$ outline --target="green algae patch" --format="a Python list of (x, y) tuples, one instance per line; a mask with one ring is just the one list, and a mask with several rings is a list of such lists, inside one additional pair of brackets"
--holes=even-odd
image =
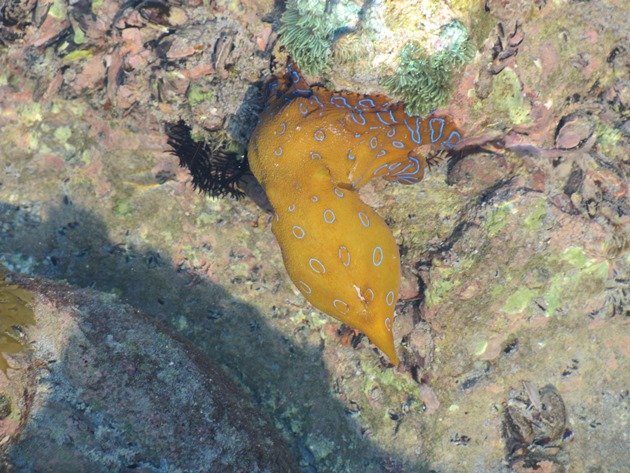
[(588, 263), (588, 259), (586, 254), (583, 248), (575, 246), (568, 248), (564, 250), (560, 257), (561, 260), (566, 262), (577, 268), (583, 269)]
[(472, 344), (472, 349), (473, 353), (477, 356), (479, 356), (483, 355), (486, 351), (489, 344), (490, 343), (486, 340), (475, 340)]
[(25, 349), (24, 342), (16, 328), (35, 324), (35, 317), (33, 312), (29, 305), (33, 299), (33, 295), (28, 291), (7, 282), (4, 277), (4, 273), (0, 269), (0, 370), (6, 373), (7, 369), (10, 367), (4, 355), (7, 353), (17, 353)]
[(214, 100), (217, 94), (212, 90), (205, 90), (199, 85), (194, 84), (189, 88), (188, 95), (188, 100), (191, 106), (196, 106), (202, 103), (206, 102), (210, 102)]
[(489, 237), (492, 238), (499, 234), (503, 228), (507, 225), (509, 216), (512, 212), (513, 208), (511, 202), (504, 202), (497, 205), (492, 211), (492, 212), (486, 220), (484, 226)]
[(453, 288), (460, 284), (460, 280), (456, 277), (454, 269), (450, 268), (437, 268), (431, 270), (431, 280), (432, 284), (426, 294), (426, 302), (428, 307), (433, 307), (440, 304), (447, 296)]
[(84, 50), (80, 49), (71, 52), (64, 56), (63, 60), (64, 64), (68, 64), (91, 58), (93, 56), (93, 52), (89, 50)]
[(412, 398), (418, 402), (418, 386), (411, 377), (398, 374), (392, 369), (383, 370), (379, 365), (373, 363), (367, 362), (362, 364), (364, 372), (363, 387), (364, 393), (368, 396), (376, 389), (381, 390), (384, 398), (390, 398), (390, 396), (403, 394), (408, 398)]
[(68, 126), (64, 126), (56, 129), (54, 133), (54, 137), (60, 142), (64, 144), (68, 141), (72, 134), (71, 128)]
[(507, 312), (509, 314), (515, 314), (523, 312), (527, 307), (530, 303), (533, 298), (537, 295), (536, 291), (526, 287), (521, 287), (515, 291), (512, 295), (508, 297), (503, 307), (503, 311)]
[(538, 231), (541, 227), (545, 217), (547, 213), (547, 203), (545, 198), (539, 198), (533, 206), (533, 210), (525, 217), (523, 221), (526, 228), (532, 231)]
[(120, 217), (124, 217), (130, 215), (133, 211), (133, 207), (131, 203), (128, 199), (119, 199), (114, 205), (113, 211), (116, 216)]
[(54, 0), (53, 4), (48, 11), (48, 14), (53, 17), (61, 20), (67, 18), (67, 8), (68, 10), (67, 4), (65, 0)]
[[(539, 298), (544, 304), (545, 316), (551, 317), (557, 314), (560, 309), (574, 310), (580, 307), (574, 307), (573, 301), (583, 300), (584, 295), (593, 295), (601, 294), (609, 274), (609, 264), (607, 260), (600, 261), (588, 257), (583, 248), (572, 245), (558, 255), (550, 255), (542, 261), (537, 260), (523, 269), (523, 273), (530, 273), (538, 269), (550, 275), (534, 287), (520, 287), (510, 294), (503, 305), (502, 310), (509, 314), (516, 314), (524, 312), (535, 298)], [(495, 296), (500, 297), (501, 292), (498, 288)]]
[(85, 33), (81, 28), (77, 27), (72, 31), (74, 31), (73, 40), (74, 43), (78, 45), (85, 43), (86, 39), (86, 37)]
[(627, 156), (622, 147), (617, 147), (623, 135), (619, 130), (605, 123), (598, 121), (596, 125), (595, 132), (597, 139), (597, 148), (607, 155), (619, 155), (617, 157)]
[(558, 259), (559, 264), (565, 268), (553, 275), (548, 286), (543, 295), (546, 305), (545, 315), (549, 317), (556, 315), (557, 311), (563, 307), (565, 301), (570, 300), (580, 292), (588, 294), (595, 293), (602, 290), (608, 277), (609, 269), (609, 261), (599, 261), (588, 258), (583, 248), (574, 246), (565, 249)]
[(23, 124), (27, 126), (32, 126), (39, 122), (43, 120), (42, 111), (40, 103), (34, 102), (32, 103), (23, 105), (18, 107), (20, 113), (20, 117)]
[(466, 280), (465, 273), (472, 268), (476, 261), (475, 257), (468, 257), (461, 260), (456, 267), (433, 267), (430, 272), (431, 285), (426, 294), (426, 301), (427, 307), (433, 307), (438, 305), (448, 298), (453, 289), (458, 287)]
[(513, 124), (518, 125), (527, 124), (531, 122), (529, 114), (532, 106), (525, 100), (520, 80), (515, 72), (510, 68), (506, 67), (503, 71), (494, 77), (493, 87), (491, 92), (487, 99), (493, 104), (493, 108), (507, 120)]

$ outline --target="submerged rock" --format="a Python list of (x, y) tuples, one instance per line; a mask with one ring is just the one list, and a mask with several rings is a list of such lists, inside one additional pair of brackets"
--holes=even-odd
[(91, 290), (77, 290), (65, 285), (37, 279), (18, 278), (17, 284), (35, 294), (34, 310), (36, 324), (26, 330), (32, 349), (10, 356), (7, 374), (0, 372), (0, 388), (8, 405), (1, 410), (9, 413), (0, 420), (0, 431), (7, 433), (9, 423), (15, 427), (0, 447), (0, 470), (26, 472), (78, 472), (145, 471), (193, 472), (210, 471), (288, 472), (298, 469), (291, 454), (271, 425), (251, 404), (244, 393), (214, 364), (185, 342), (173, 337), (132, 307), (118, 303), (111, 296)]

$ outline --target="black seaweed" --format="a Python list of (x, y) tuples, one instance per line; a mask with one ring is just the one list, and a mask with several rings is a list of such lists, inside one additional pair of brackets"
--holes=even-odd
[(242, 154), (228, 150), (224, 142), (197, 142), (192, 139), (190, 127), (183, 121), (165, 125), (168, 138), (168, 144), (172, 149), (172, 153), (178, 157), (181, 166), (188, 169), (192, 177), (194, 187), (214, 197), (229, 196), (238, 199), (245, 195), (243, 191), (239, 189), (239, 183), (244, 176), (250, 173), (246, 157)]

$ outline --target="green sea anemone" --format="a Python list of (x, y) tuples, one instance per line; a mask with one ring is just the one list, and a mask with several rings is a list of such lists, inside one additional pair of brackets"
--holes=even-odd
[(288, 0), (286, 10), (282, 17), (280, 30), (281, 40), (292, 57), (303, 71), (310, 74), (319, 74), (328, 70), (332, 44), (337, 36), (346, 31), (353, 28), (359, 18), (360, 6), (356, 2), (349, 0), (342, 0), (335, 2), (331, 2), (323, 0)]
[(385, 79), (383, 85), (389, 93), (405, 102), (407, 113), (412, 114), (426, 115), (446, 102), (451, 91), (451, 80), (453, 72), (472, 58), (474, 53), (472, 45), (468, 38), (467, 30), (461, 22), (455, 20), (444, 26), (440, 32), (437, 52), (430, 54), (419, 44), (415, 42), (410, 42), (403, 47), (399, 57), (399, 64), (395, 74)]

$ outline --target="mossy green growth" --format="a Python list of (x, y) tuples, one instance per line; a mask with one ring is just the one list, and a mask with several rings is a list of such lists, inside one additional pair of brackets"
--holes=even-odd
[(595, 132), (597, 139), (597, 146), (600, 151), (607, 155), (612, 155), (617, 154), (626, 156), (627, 151), (622, 148), (616, 149), (623, 135), (618, 129), (612, 127), (605, 123), (598, 121), (596, 125)]
[(367, 396), (375, 389), (381, 389), (384, 398), (390, 399), (397, 394), (404, 394), (406, 400), (416, 401), (416, 405), (420, 408), (420, 400), (418, 392), (418, 386), (411, 377), (398, 374), (393, 369), (382, 369), (379, 365), (367, 362), (363, 364), (364, 373), (362, 389)]
[(73, 42), (78, 45), (85, 43), (86, 37), (85, 33), (81, 28), (77, 27), (75, 28), (74, 29)]
[(533, 298), (537, 295), (537, 291), (525, 287), (521, 287), (508, 297), (503, 307), (504, 311), (510, 314), (514, 314), (523, 312), (527, 307), (530, 303)]
[(41, 104), (36, 102), (32, 102), (34, 103), (17, 106), (20, 111), (20, 117), (23, 124), (28, 126), (32, 126), (39, 122), (41, 122), (43, 118)]
[(67, 18), (67, 14), (68, 8), (66, 0), (54, 0), (52, 5), (48, 11), (48, 14), (55, 18), (59, 19), (63, 19)]
[(105, 2), (105, 0), (92, 0), (91, 5), (91, 9), (92, 13), (96, 15), (97, 13), (98, 15), (99, 11)]
[(532, 300), (539, 297), (544, 303), (546, 317), (552, 317), (563, 307), (570, 310), (580, 310), (581, 301), (601, 293), (608, 278), (609, 264), (607, 260), (599, 261), (588, 257), (583, 248), (574, 246), (565, 249), (561, 254), (552, 256), (542, 261), (535, 261), (532, 266), (527, 267), (525, 271), (531, 271), (542, 265), (551, 276), (539, 287), (520, 287), (510, 294), (501, 309), (508, 314), (518, 314), (528, 309)]
[(440, 39), (447, 46), (433, 54), (429, 54), (418, 42), (410, 42), (404, 46), (400, 54), (398, 67), (395, 74), (385, 79), (382, 84), (390, 94), (404, 101), (406, 105), (406, 110), (408, 114), (426, 115), (436, 108), (446, 103), (452, 88), (452, 75), (461, 66), (472, 59), (474, 51), (465, 27), (461, 22), (454, 20), (443, 27), (440, 33)]
[(525, 100), (522, 89), (521, 83), (516, 73), (510, 68), (506, 68), (494, 77), (492, 90), (487, 100), (493, 104), (494, 111), (499, 113), (501, 118), (515, 125), (526, 124), (532, 122), (529, 114), (532, 106)]
[(289, 0), (281, 20), (280, 33), (282, 42), (300, 68), (308, 74), (319, 74), (328, 70), (331, 53), (331, 47), (336, 35), (340, 32), (358, 16), (361, 10), (360, 4), (351, 0), (340, 0), (336, 2), (328, 2), (324, 0)]
[(0, 268), (0, 370), (6, 373), (9, 365), (4, 355), (6, 353), (16, 353), (21, 351), (25, 348), (24, 342), (15, 327), (35, 325), (35, 318), (33, 312), (29, 305), (33, 298), (33, 296), (30, 292), (10, 283), (5, 280), (4, 272)]
[(133, 208), (130, 201), (126, 198), (122, 198), (117, 200), (114, 206), (113, 210), (115, 215), (121, 217), (125, 217), (133, 212)]
[(61, 143), (65, 144), (71, 136), (72, 134), (71, 128), (67, 126), (63, 126), (58, 128), (54, 131), (54, 137)]
[(432, 273), (431, 278), (432, 284), (426, 294), (426, 303), (428, 307), (432, 307), (441, 303), (455, 286), (459, 285), (460, 281), (454, 274), (455, 272), (453, 268), (437, 268), (431, 271)]
[[(554, 316), (557, 310), (562, 306), (564, 301), (579, 293), (588, 294), (593, 294), (604, 289), (604, 282), (608, 279), (609, 269), (609, 264), (607, 260), (598, 261), (594, 259), (588, 258), (582, 247), (568, 247), (560, 256), (560, 261), (564, 263), (566, 270), (553, 276), (550, 284), (544, 294), (544, 298), (547, 306), (546, 311), (546, 316)], [(567, 263), (570, 267), (566, 268)]]
[(204, 102), (210, 102), (214, 100), (216, 96), (215, 91), (210, 89), (206, 90), (202, 89), (202, 87), (196, 84), (192, 84), (188, 91), (188, 100), (191, 106), (195, 106), (200, 104)]
[(508, 224), (508, 218), (514, 209), (510, 202), (501, 202), (492, 209), (492, 212), (485, 221), (483, 225), (489, 237), (492, 238), (499, 234), (504, 227)]
[(438, 305), (444, 301), (453, 289), (459, 286), (466, 280), (465, 273), (474, 266), (476, 261), (474, 257), (466, 257), (455, 267), (435, 267), (431, 269), (431, 285), (426, 294), (426, 301), (427, 307), (432, 307)]
[(89, 50), (81, 49), (72, 51), (63, 57), (63, 63), (66, 64), (91, 58), (93, 56), (93, 52)]
[(530, 230), (535, 231), (539, 230), (545, 217), (547, 213), (547, 203), (546, 198), (540, 198), (534, 205), (533, 210), (525, 217), (524, 222), (525, 227)]

